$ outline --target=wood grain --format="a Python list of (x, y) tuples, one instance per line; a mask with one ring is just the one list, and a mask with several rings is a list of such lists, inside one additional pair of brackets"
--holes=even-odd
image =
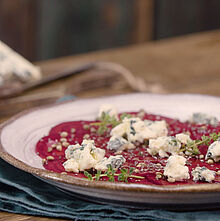
[[(116, 49), (101, 51), (77, 56), (73, 56), (36, 63), (42, 68), (45, 75), (50, 75), (59, 70), (73, 66), (77, 66), (86, 62), (97, 61), (112, 61), (123, 65), (133, 72), (135, 75), (143, 77), (149, 83), (160, 83), (168, 93), (199, 93), (220, 96), (220, 64), (220, 30), (196, 34), (177, 38), (142, 44)], [(114, 94), (128, 92), (128, 88), (121, 89), (105, 87), (107, 88), (96, 89), (78, 93), (77, 96), (82, 97), (90, 97)], [(18, 220), (56, 220), (54, 219), (44, 218), (21, 215), (0, 212), (0, 221), (7, 220), (11, 221)], [(64, 86), (67, 82), (66, 80), (62, 80), (36, 89), (24, 94), (33, 94), (45, 91), (51, 91)]]
[[(46, 62), (40, 63), (43, 71), (48, 74), (58, 69), (90, 61), (110, 61), (122, 64), (123, 65), (136, 75), (143, 77), (148, 82), (159, 82), (169, 93), (207, 93), (213, 95), (220, 95), (220, 87), (218, 87), (218, 83), (220, 80), (219, 53), (220, 55), (220, 30), (200, 34), (188, 35), (181, 37), (149, 43), (141, 44), (112, 50), (108, 50), (76, 56), (52, 60)], [(83, 92), (83, 96), (87, 96)]]
[(148, 41), (153, 39), (154, 35), (153, 31), (154, 29), (154, 3), (156, 3), (152, 0), (138, 0), (140, 1), (136, 1), (134, 5), (134, 11), (135, 21), (133, 35), (133, 42), (140, 43)]

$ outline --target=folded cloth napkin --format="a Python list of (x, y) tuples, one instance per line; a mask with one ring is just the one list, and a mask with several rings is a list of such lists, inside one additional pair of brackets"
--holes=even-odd
[(0, 159), (0, 210), (5, 211), (24, 214), (45, 216), (52, 217), (67, 218), (79, 220), (142, 220), (165, 221), (197, 220), (204, 220), (216, 221), (220, 219), (220, 211), (183, 212), (174, 212), (159, 210), (132, 209), (115, 206), (98, 204), (81, 200), (62, 192), (53, 186), (44, 182), (33, 176), (10, 165), (4, 161)]
[(210, 211), (186, 212), (173, 212), (162, 210), (156, 210), (134, 209), (119, 207), (120, 206), (104, 205), (85, 201), (69, 195), (62, 192), (55, 187), (42, 181), (28, 173), (27, 173), (12, 166), (6, 162), (0, 159), (0, 210), (15, 213), (53, 217), (66, 218), (78, 220), (141, 220), (164, 221), (198, 220), (211, 221), (220, 220), (220, 210)]

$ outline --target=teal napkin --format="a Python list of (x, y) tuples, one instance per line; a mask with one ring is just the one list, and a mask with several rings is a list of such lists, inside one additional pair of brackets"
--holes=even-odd
[(172, 212), (160, 210), (144, 210), (132, 209), (115, 206), (105, 205), (98, 204), (81, 200), (72, 196), (70, 196), (60, 191), (52, 185), (45, 183), (37, 178), (8, 164), (4, 161), (0, 159), (0, 210), (15, 213), (53, 217), (76, 219), (77, 220), (141, 220), (164, 221), (199, 220), (208, 221), (206, 220), (214, 221), (220, 220), (220, 210), (216, 211), (188, 212)]
[(220, 210), (210, 211), (186, 212), (173, 212), (161, 210), (130, 209), (117, 206), (105, 205), (85, 201), (69, 195), (62, 192), (53, 186), (42, 181), (28, 173), (25, 172), (14, 167), (0, 159), (0, 210), (15, 213), (34, 215), (52, 217), (66, 218), (78, 220), (133, 220), (171, 221), (192, 220), (211, 221), (220, 220)]

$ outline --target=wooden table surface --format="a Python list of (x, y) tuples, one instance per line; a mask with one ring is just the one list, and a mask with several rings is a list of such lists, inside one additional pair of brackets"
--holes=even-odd
[[(41, 68), (45, 75), (49, 75), (59, 70), (93, 61), (109, 61), (118, 63), (123, 65), (130, 70), (133, 74), (144, 78), (147, 83), (159, 83), (163, 89), (163, 93), (199, 93), (220, 96), (220, 30), (210, 32), (200, 33), (186, 36), (173, 39), (169, 39), (121, 48), (101, 51), (75, 56), (66, 57), (37, 63)], [(116, 94), (130, 91), (130, 90), (117, 87), (113, 90), (109, 87), (81, 92), (76, 95), (79, 97), (92, 97), (96, 96)], [(52, 219), (48, 218), (44, 218), (0, 212), (0, 221), (6, 220), (10, 221), (15, 220), (39, 220), (43, 221)], [(69, 80), (60, 80), (60, 81), (33, 90), (25, 94), (35, 94), (44, 91), (53, 91), (63, 87)], [(5, 117), (0, 120), (5, 120)]]

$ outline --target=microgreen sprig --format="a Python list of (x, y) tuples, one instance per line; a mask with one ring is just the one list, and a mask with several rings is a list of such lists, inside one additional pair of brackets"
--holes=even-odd
[(201, 140), (193, 140), (188, 142), (185, 147), (182, 148), (181, 151), (187, 151), (193, 154), (194, 155), (198, 155), (200, 152), (198, 148), (198, 146), (203, 145), (209, 145), (213, 140), (213, 142), (219, 139), (217, 138), (220, 138), (220, 131), (218, 134), (214, 133), (213, 133), (208, 136), (203, 135), (201, 138)]
[(119, 121), (118, 118), (117, 120), (115, 116), (111, 116), (107, 113), (106, 112), (102, 112), (100, 119), (99, 117), (100, 122), (92, 123), (91, 124), (91, 125), (98, 126), (98, 130), (97, 131), (99, 135), (103, 135), (108, 129), (108, 126), (111, 126), (113, 128), (115, 127), (122, 122), (122, 121), (125, 117), (130, 118), (131, 116), (132, 115), (128, 114), (125, 113), (121, 115)]
[(126, 118), (131, 118), (133, 116), (130, 114), (124, 113), (120, 115), (120, 123)]
[(146, 178), (145, 177), (133, 175), (131, 174), (134, 172), (134, 168), (125, 169), (121, 169), (120, 172), (121, 173), (116, 173), (116, 172), (112, 167), (111, 165), (108, 165), (108, 170), (102, 174), (101, 175), (101, 171), (97, 171), (97, 173), (93, 177), (88, 171), (84, 171), (84, 175), (86, 176), (88, 180), (100, 180), (101, 177), (108, 177), (108, 181), (111, 182), (115, 182), (115, 177), (118, 177), (118, 181), (124, 182), (128, 182), (128, 178), (142, 179)]
[(118, 177), (118, 180), (124, 182), (128, 182), (128, 180), (127, 179), (132, 176), (133, 171), (134, 173), (134, 169), (132, 166), (129, 170), (127, 169), (121, 169), (120, 172), (121, 172)]

